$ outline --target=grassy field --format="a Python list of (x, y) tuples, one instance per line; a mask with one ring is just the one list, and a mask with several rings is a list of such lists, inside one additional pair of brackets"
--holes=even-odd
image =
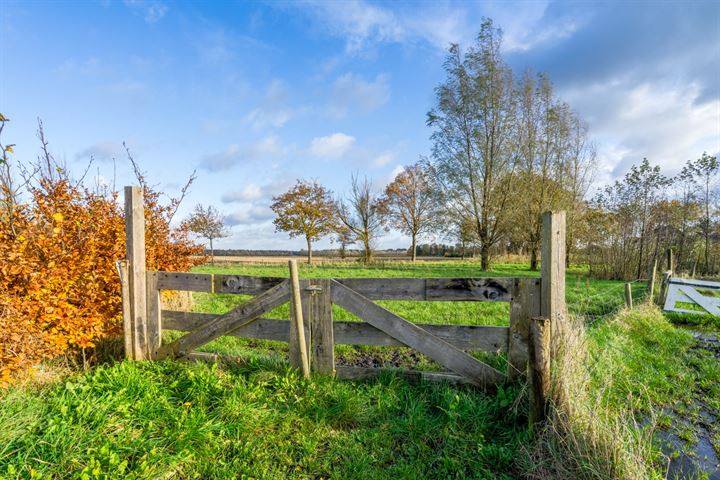
[[(411, 384), (389, 373), (371, 381), (336, 381), (318, 376), (306, 381), (286, 367), (283, 343), (223, 338), (210, 345), (217, 351), (244, 356), (244, 362), (224, 367), (167, 361), (154, 363), (107, 363), (87, 372), (70, 372), (45, 383), (28, 382), (0, 392), (0, 478), (454, 478), (661, 478), (667, 463), (660, 442), (651, 443), (647, 432), (656, 424), (691, 439), (693, 433), (673, 422), (672, 412), (692, 415), (693, 398), (704, 395), (711, 412), (720, 413), (720, 368), (717, 361), (697, 347), (690, 333), (672, 326), (656, 309), (642, 308), (630, 313), (623, 312), (623, 283), (588, 280), (580, 268), (572, 268), (567, 278), (569, 308), (585, 317), (589, 333), (582, 346), (589, 359), (581, 365), (587, 383), (578, 382), (574, 416), (585, 410), (593, 428), (571, 417), (572, 443), (560, 429), (534, 445), (527, 431), (525, 390), (522, 385), (504, 386), (491, 396), (468, 388), (429, 383)], [(383, 302), (387, 308), (420, 323), (507, 324), (507, 304), (476, 302)], [(302, 266), (302, 277), (428, 277), (479, 276), (475, 263), (435, 262), (417, 265), (399, 264), (363, 269), (355, 265)], [(241, 296), (196, 294), (196, 311), (224, 312), (243, 300)], [(285, 276), (284, 266), (202, 267), (199, 271)], [(391, 349), (343, 347), (337, 351), (349, 359), (370, 355), (391, 362)], [(499, 265), (492, 276), (534, 275), (521, 265)], [(400, 363), (420, 368), (433, 368), (432, 361), (404, 356)], [(610, 442), (623, 454), (610, 455), (600, 445)], [(581, 439), (594, 447), (571, 450)], [(336, 310), (335, 319), (352, 319), (345, 311)], [(621, 464), (636, 461), (637, 470), (626, 470)], [(287, 319), (287, 307), (273, 313)], [(720, 433), (713, 431), (713, 441), (720, 445)], [(606, 431), (601, 443), (594, 436)]]

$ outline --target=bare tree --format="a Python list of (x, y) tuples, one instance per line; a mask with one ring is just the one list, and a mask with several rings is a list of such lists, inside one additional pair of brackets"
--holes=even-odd
[(426, 172), (419, 163), (405, 167), (386, 188), (381, 201), (383, 212), (394, 227), (411, 237), (412, 262), (416, 261), (416, 249), (418, 236), (428, 232), (436, 226), (438, 221), (437, 205), (431, 182)]
[(350, 231), (355, 241), (361, 243), (363, 247), (363, 260), (366, 264), (371, 261), (376, 239), (384, 225), (384, 220), (380, 200), (373, 190), (371, 181), (365, 177), (361, 182), (354, 173), (351, 178), (351, 190), (347, 198), (339, 200), (337, 204), (338, 216), (343, 226)]
[(229, 232), (225, 224), (225, 218), (215, 207), (211, 206), (205, 208), (199, 203), (190, 215), (183, 222), (181, 227), (200, 237), (208, 240), (211, 254), (211, 264), (214, 265), (214, 255), (213, 240), (229, 236)]
[(286, 192), (273, 198), (273, 203), (270, 207), (277, 216), (273, 222), (277, 231), (285, 231), (292, 237), (301, 235), (305, 237), (307, 244), (308, 265), (312, 263), (312, 242), (317, 240), (333, 232), (336, 226), (335, 215), (335, 206), (330, 191), (316, 181), (308, 182), (297, 179), (297, 183)]

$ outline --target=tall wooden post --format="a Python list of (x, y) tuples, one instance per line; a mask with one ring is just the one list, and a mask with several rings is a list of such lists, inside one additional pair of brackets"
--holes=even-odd
[(666, 252), (666, 264), (667, 270), (671, 272), (671, 274), (674, 273), (674, 257), (673, 252), (671, 248), (668, 248)]
[(306, 329), (304, 320), (299, 277), (296, 260), (288, 260), (291, 284), (291, 330), (289, 346), (290, 360), (290, 364), (295, 368), (300, 368), (305, 379), (309, 377), (309, 359), (306, 338)]
[(634, 308), (633, 307), (632, 288), (632, 284), (630, 283), (625, 283), (625, 297), (626, 307), (630, 309)]
[(550, 320), (551, 324), (556, 321), (562, 319), (565, 313), (565, 264), (566, 242), (566, 217), (565, 212), (545, 212), (542, 216), (543, 238), (542, 236), (541, 259), (541, 316)]
[(311, 368), (313, 372), (328, 375), (335, 375), (334, 340), (331, 293), (331, 283), (329, 279), (311, 280), (306, 290), (309, 294), (303, 307), (307, 307), (307, 318), (310, 325), (311, 335)]
[(126, 355), (134, 360), (140, 360), (148, 358), (146, 310), (146, 273), (144, 205), (142, 188), (138, 187), (126, 186), (124, 190), (125, 200), (126, 254), (128, 265), (129, 302), (132, 325), (131, 331), (133, 350), (131, 355)]
[(647, 302), (652, 303), (654, 298), (654, 289), (656, 280), (657, 268), (657, 258), (655, 258), (653, 263), (649, 269), (647, 286), (646, 293)]

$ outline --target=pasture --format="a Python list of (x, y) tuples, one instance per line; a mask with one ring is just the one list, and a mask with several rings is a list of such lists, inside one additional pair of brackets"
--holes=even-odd
[[(171, 362), (107, 362), (87, 373), (61, 373), (43, 384), (34, 381), (0, 392), (0, 478), (17, 478), (509, 478), (544, 474), (533, 459), (538, 454), (527, 428), (526, 392), (522, 384), (503, 386), (490, 395), (468, 387), (426, 382), (412, 383), (390, 373), (366, 381), (341, 381), (318, 375), (306, 381), (286, 364), (286, 343), (223, 336), (203, 349), (240, 357), (236, 362), (221, 364)], [(656, 310), (644, 307), (624, 314), (623, 282), (590, 280), (582, 266), (571, 266), (566, 277), (568, 308), (588, 325), (589, 382), (586, 391), (592, 402), (597, 429), (614, 432), (627, 452), (648, 451), (647, 478), (661, 478), (668, 466), (660, 445), (647, 434), (657, 423), (619, 425), (617, 419), (655, 418), (655, 411), (678, 405), (691, 408), (684, 393), (701, 387), (719, 399), (720, 369), (712, 359), (693, 349), (693, 336), (669, 324)], [(385, 262), (365, 267), (357, 263), (301, 265), (301, 278), (350, 277), (477, 277), (481, 274), (475, 261), (438, 261), (417, 263)], [(386, 308), (417, 323), (508, 325), (508, 303), (493, 302), (380, 301)], [(338, 363), (435, 369), (433, 362), (405, 348), (338, 345)], [(222, 314), (248, 298), (241, 295), (193, 293), (193, 311)], [(286, 265), (241, 265), (198, 266), (197, 272), (287, 277)], [(568, 471), (580, 472), (613, 463), (600, 455), (564, 459)], [(536, 276), (521, 264), (498, 264), (488, 276)], [(287, 304), (271, 313), (274, 318), (290, 318)], [(335, 306), (335, 319), (355, 320), (349, 313)], [(639, 304), (644, 291), (639, 282), (633, 292)], [(714, 399), (709, 405), (716, 414), (720, 407)], [(558, 461), (546, 452), (549, 465)], [(178, 333), (165, 332), (167, 342)], [(502, 357), (486, 361), (503, 363)], [(669, 423), (667, 413), (659, 421)]]

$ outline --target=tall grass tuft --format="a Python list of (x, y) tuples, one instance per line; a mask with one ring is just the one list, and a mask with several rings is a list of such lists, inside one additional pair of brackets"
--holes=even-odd
[(520, 455), (520, 467), (525, 477), (533, 479), (642, 479), (659, 478), (657, 472), (652, 469), (652, 436), (654, 428), (654, 416), (651, 412), (641, 426), (630, 409), (608, 408), (605, 389), (612, 389), (612, 372), (603, 372), (606, 380), (601, 390), (592, 385), (588, 336), (582, 318), (570, 316), (561, 323), (554, 324), (552, 352), (553, 360), (550, 409), (548, 418), (539, 432), (535, 442)]

